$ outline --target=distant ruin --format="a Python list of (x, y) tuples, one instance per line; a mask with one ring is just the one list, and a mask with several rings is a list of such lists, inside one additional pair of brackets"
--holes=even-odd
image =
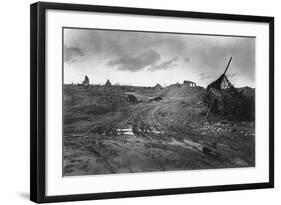
[(158, 83), (153, 87), (158, 90), (162, 89), (162, 86)]
[(89, 79), (87, 75), (85, 75), (85, 78), (83, 82), (82, 81), (82, 85), (87, 86), (90, 84), (89, 81)]
[(195, 87), (193, 88), (197, 87), (195, 82), (185, 80), (183, 83), (184, 85), (190, 87)]
[(107, 80), (105, 84), (105, 86), (112, 86), (111, 82), (108, 80)]

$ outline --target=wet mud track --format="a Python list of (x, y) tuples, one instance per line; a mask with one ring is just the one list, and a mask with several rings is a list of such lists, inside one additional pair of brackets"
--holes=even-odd
[(63, 172), (64, 176), (79, 175), (109, 174), (116, 173), (126, 173), (160, 171), (224, 168), (254, 166), (254, 128), (244, 125), (222, 124), (201, 124), (198, 126), (192, 124), (192, 119), (196, 119), (197, 114), (192, 107), (189, 112), (182, 113), (179, 106), (182, 102), (182, 99), (166, 99), (156, 102), (145, 102), (132, 105), (127, 109), (113, 113), (109, 113), (108, 116), (90, 117), (84, 120), (75, 123), (67, 126), (75, 130), (75, 124), (77, 128), (75, 132), (65, 132), (64, 137), (64, 168)]

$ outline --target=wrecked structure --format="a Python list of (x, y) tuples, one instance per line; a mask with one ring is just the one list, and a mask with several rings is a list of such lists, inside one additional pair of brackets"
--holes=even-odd
[(105, 84), (105, 86), (109, 87), (113, 85), (111, 83), (108, 79)]
[(241, 120), (246, 121), (254, 119), (255, 111), (255, 103), (254, 98), (249, 98), (242, 93), (237, 90), (229, 80), (226, 75), (226, 73), (229, 68), (230, 64), (232, 60), (231, 56), (225, 70), (221, 76), (216, 80), (207, 86), (206, 92), (203, 97), (203, 103), (207, 106), (207, 111), (205, 119), (206, 119), (210, 113), (215, 115), (219, 115), (228, 120)]
[(158, 83), (153, 87), (157, 90), (161, 90), (162, 88), (162, 86)]
[(89, 81), (89, 79), (87, 75), (85, 75), (84, 82), (83, 80), (82, 85), (87, 86), (90, 84)]
[(197, 87), (195, 82), (185, 80), (183, 83), (184, 85), (189, 87), (193, 88)]

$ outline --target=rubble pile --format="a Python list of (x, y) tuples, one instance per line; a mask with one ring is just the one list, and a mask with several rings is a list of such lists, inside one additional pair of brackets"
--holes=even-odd
[(218, 115), (228, 120), (246, 121), (250, 121), (254, 119), (255, 107), (254, 98), (249, 98), (236, 88), (235, 88), (225, 75), (228, 68), (232, 59), (231, 57), (223, 74), (216, 80), (210, 84), (208, 86), (203, 96), (203, 102), (207, 108), (207, 116), (210, 113), (214, 115)]

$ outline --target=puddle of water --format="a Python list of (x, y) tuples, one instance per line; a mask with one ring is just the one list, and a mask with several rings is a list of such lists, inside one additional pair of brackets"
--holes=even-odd
[(136, 137), (132, 129), (132, 127), (127, 127), (129, 128), (117, 128), (116, 130), (117, 134), (130, 135), (128, 136)]
[(150, 132), (154, 133), (155, 134), (162, 134), (162, 131), (157, 130), (153, 128), (153, 130), (152, 128)]
[(188, 148), (193, 150), (202, 151), (203, 148), (201, 144), (199, 143), (197, 143), (187, 139), (184, 139), (184, 142), (177, 141), (176, 139), (172, 139), (172, 141), (167, 143), (168, 144), (172, 145), (176, 145)]
[(201, 151), (203, 150), (201, 149), (203, 149), (201, 144), (199, 143), (197, 143), (187, 139), (184, 139), (184, 142), (189, 145), (196, 148), (197, 149)]
[(172, 145), (176, 145), (185, 146), (185, 144), (181, 142), (174, 139), (171, 140), (173, 141), (166, 143)]
[(121, 130), (123, 131), (123, 134), (130, 135), (134, 136), (134, 134), (131, 128), (129, 128)]
[[(119, 135), (127, 135), (131, 136), (136, 137), (136, 136), (133, 130), (132, 126), (128, 126), (130, 127), (122, 128), (118, 128), (116, 129), (116, 133)], [(140, 133), (155, 134), (162, 134), (165, 132), (157, 130), (154, 128), (147, 129), (143, 129), (143, 130), (139, 128), (135, 129), (135, 131)]]

